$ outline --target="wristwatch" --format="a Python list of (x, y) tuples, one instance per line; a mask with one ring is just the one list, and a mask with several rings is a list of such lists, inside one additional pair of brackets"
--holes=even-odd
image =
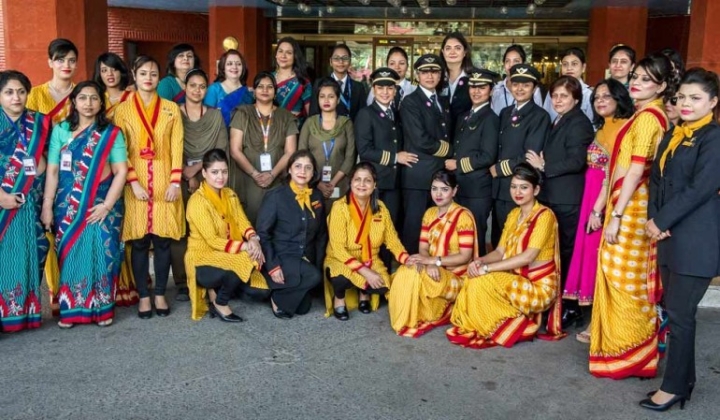
[(482, 268), (484, 273), (482, 274), (488, 274), (490, 272), (489, 269), (488, 264), (483, 264)]
[(441, 257), (439, 255), (436, 259), (435, 264), (437, 267), (441, 267), (442, 265)]
[(598, 218), (602, 219), (603, 214), (601, 212), (597, 212), (593, 210), (592, 209), (591, 214), (594, 216)]
[(611, 217), (620, 219), (622, 218), (622, 214), (617, 212), (613, 210), (611, 213)]

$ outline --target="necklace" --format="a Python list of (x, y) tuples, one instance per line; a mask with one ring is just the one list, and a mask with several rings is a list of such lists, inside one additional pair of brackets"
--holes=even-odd
[(58, 96), (65, 96), (70, 93), (70, 92), (73, 88), (74, 87), (72, 83), (63, 91), (58, 90), (51, 82), (49, 85), (50, 89)]
[[(192, 119), (189, 112), (187, 108), (187, 102), (186, 102), (184, 103), (183, 104), (183, 108), (188, 119), (192, 120), (193, 121), (198, 121)], [(204, 114), (204, 107), (201, 103), (200, 108), (200, 115), (198, 119), (198, 120), (202, 118)]]

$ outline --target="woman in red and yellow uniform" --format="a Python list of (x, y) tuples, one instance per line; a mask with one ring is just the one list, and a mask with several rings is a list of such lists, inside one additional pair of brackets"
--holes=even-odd
[(455, 299), (462, 285), (461, 276), (466, 272), (468, 263), (478, 255), (474, 218), (469, 210), (454, 203), (453, 199), (457, 191), (457, 182), (453, 173), (443, 169), (436, 172), (432, 177), (431, 196), (436, 205), (426, 211), (423, 217), (420, 238), (419, 253), (409, 257), (408, 266), (401, 266), (394, 275), (388, 296), (390, 317), (392, 328), (401, 336), (417, 338), (434, 328), (448, 323)]
[(164, 297), (170, 266), (170, 239), (177, 240), (184, 235), (185, 229), (184, 213), (180, 189), (183, 149), (183, 129), (181, 113), (177, 104), (159, 97), (156, 90), (159, 78), (159, 65), (153, 58), (142, 56), (135, 61), (135, 76), (137, 91), (131, 99), (118, 106), (115, 115), (115, 124), (122, 129), (127, 141), (129, 166), (125, 196), (126, 213), (123, 228), (123, 240), (128, 241), (131, 248), (132, 269), (140, 299), (138, 314), (143, 319), (150, 318), (152, 313), (150, 298), (147, 288), (149, 263), (149, 249), (151, 242), (154, 250), (155, 288), (154, 302), (158, 316), (167, 316), (170, 310)]
[(373, 165), (368, 162), (360, 162), (349, 171), (350, 189), (343, 198), (334, 203), (328, 219), (328, 224), (330, 235), (325, 262), (325, 288), (326, 316), (333, 314), (337, 319), (345, 320), (349, 319), (348, 311), (357, 308), (363, 313), (368, 313), (378, 308), (381, 295), (386, 293), (390, 284), (390, 276), (387, 268), (379, 256), (380, 248), (384, 245), (395, 257), (400, 264), (404, 264), (409, 256), (400, 241), (387, 208), (377, 197), (377, 176)]

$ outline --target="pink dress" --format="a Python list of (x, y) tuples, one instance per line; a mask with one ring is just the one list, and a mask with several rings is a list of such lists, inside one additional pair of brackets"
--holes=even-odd
[(599, 247), (602, 235), (602, 228), (589, 234), (586, 233), (586, 225), (594, 205), (606, 180), (609, 161), (616, 134), (626, 120), (618, 120), (606, 119), (605, 125), (598, 132), (595, 139), (588, 148), (587, 159), (588, 168), (586, 172), (584, 193), (582, 199), (574, 249), (563, 296), (564, 299), (578, 300), (580, 305), (591, 305), (593, 301)]

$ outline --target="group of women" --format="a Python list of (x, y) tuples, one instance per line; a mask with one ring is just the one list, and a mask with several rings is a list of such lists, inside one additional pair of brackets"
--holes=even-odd
[[(53, 79), (34, 88), (20, 71), (0, 71), (0, 104), (4, 113), (0, 135), (0, 259), (20, 262), (0, 266), (0, 331), (11, 332), (40, 326), (40, 283), (44, 270), (61, 329), (84, 323), (112, 324), (115, 305), (137, 304), (140, 319), (171, 314), (165, 293), (171, 267), (180, 300), (191, 300), (193, 320), (207, 313), (226, 322), (243, 322), (228, 304), (239, 292), (255, 300), (269, 300), (273, 315), (284, 320), (310, 312), (312, 289), (324, 287), (326, 315), (347, 321), (352, 310), (370, 314), (387, 297), (391, 327), (401, 336), (418, 337), (443, 324), (450, 342), (469, 348), (506, 347), (536, 338), (558, 340), (569, 325), (583, 325), (583, 306), (593, 304), (591, 324), (576, 339), (590, 343), (590, 372), (599, 377), (655, 377), (668, 326), (671, 345), (663, 385), (640, 404), (661, 411), (688, 400), (695, 384), (694, 357), (695, 312), (712, 277), (720, 274), (720, 152), (717, 74), (701, 69), (684, 70), (680, 59), (669, 52), (653, 54), (637, 62), (632, 48), (620, 44), (610, 51), (610, 77), (590, 89), (582, 79), (586, 62), (582, 50), (571, 48), (562, 56), (561, 77), (550, 86), (543, 108), (539, 72), (526, 63), (523, 48), (514, 44), (504, 53), (506, 79), (496, 85), (494, 73), (473, 67), (466, 38), (455, 32), (444, 39), (441, 56), (424, 55), (415, 64), (419, 87), (407, 82), (408, 54), (399, 47), (391, 49), (385, 66), (372, 73), (370, 89), (350, 78), (351, 50), (340, 43), (331, 52), (332, 76), (310, 83), (301, 49), (291, 37), (277, 42), (274, 72), (259, 72), (248, 87), (248, 69), (240, 51), (228, 50), (220, 57), (217, 80), (211, 84), (191, 45), (181, 44), (170, 50), (164, 79), (156, 59), (139, 55), (128, 70), (120, 57), (109, 52), (98, 57), (93, 80), (73, 84), (78, 52), (72, 42), (57, 38), (47, 49)], [(429, 185), (417, 186), (409, 168), (432, 161)], [(493, 250), (488, 253), (485, 238), (491, 208), (493, 212)], [(418, 226), (400, 219), (414, 212), (423, 215)], [(425, 111), (437, 116), (410, 121)], [(148, 275), (151, 249), (155, 276)]]

